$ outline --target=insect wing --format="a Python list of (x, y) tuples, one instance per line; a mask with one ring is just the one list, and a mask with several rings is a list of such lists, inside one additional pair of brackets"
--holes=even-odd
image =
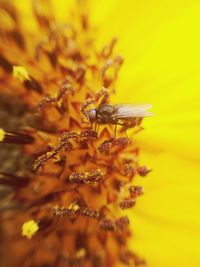
[(118, 119), (137, 117), (146, 117), (154, 115), (152, 113), (147, 111), (148, 110), (153, 106), (150, 104), (123, 104), (121, 105), (117, 105), (115, 106), (116, 110), (115, 115), (116, 115)]

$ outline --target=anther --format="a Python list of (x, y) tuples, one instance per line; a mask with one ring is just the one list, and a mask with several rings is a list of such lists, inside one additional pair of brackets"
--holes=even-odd
[(119, 207), (122, 209), (127, 209), (132, 208), (135, 204), (135, 200), (134, 200), (130, 198), (125, 198), (127, 199), (123, 199), (123, 200), (119, 202)]
[(112, 138), (103, 142), (99, 147), (98, 149), (101, 153), (109, 151), (110, 149), (116, 146), (117, 146), (121, 148), (125, 148), (130, 142), (129, 138), (125, 137), (123, 138)]
[(99, 225), (102, 230), (107, 231), (114, 231), (116, 230), (116, 226), (115, 222), (111, 219), (104, 218), (100, 220)]
[(100, 214), (99, 213), (98, 211), (87, 207), (80, 207), (80, 206), (76, 204), (73, 204), (66, 208), (64, 207), (59, 208), (59, 207), (54, 208), (53, 211), (54, 215), (59, 216), (63, 215), (67, 215), (69, 217), (76, 217), (80, 216), (83, 217), (87, 217), (95, 219), (99, 219)]
[(129, 186), (129, 188), (128, 189), (132, 198), (135, 198), (144, 194), (144, 191), (142, 187), (140, 186)]
[(92, 170), (88, 172), (76, 172), (72, 173), (69, 177), (69, 181), (72, 183), (83, 184), (95, 184), (102, 181), (103, 180), (104, 172), (102, 170), (98, 169), (94, 170)]
[(137, 170), (138, 174), (142, 177), (146, 176), (146, 175), (153, 170), (149, 169), (145, 166), (140, 166), (142, 167), (138, 167)]
[(127, 226), (130, 222), (127, 216), (123, 216), (119, 218), (118, 218), (115, 222), (118, 229), (123, 230), (126, 226), (127, 228)]

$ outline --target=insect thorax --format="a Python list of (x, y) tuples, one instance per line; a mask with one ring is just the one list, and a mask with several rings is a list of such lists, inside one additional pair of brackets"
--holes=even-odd
[(97, 110), (97, 119), (98, 123), (102, 124), (111, 123), (116, 123), (116, 119), (114, 115), (115, 115), (115, 108), (113, 106), (105, 104), (101, 105), (100, 105)]

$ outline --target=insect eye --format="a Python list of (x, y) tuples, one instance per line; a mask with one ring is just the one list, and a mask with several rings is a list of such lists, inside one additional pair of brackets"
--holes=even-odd
[(91, 109), (93, 110), (90, 110), (88, 114), (88, 119), (89, 117), (90, 122), (94, 122), (96, 119), (96, 109)]

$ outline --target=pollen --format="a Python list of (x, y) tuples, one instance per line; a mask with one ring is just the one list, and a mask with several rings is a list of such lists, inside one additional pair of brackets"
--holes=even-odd
[(37, 222), (33, 220), (30, 220), (26, 222), (22, 225), (22, 236), (27, 237), (29, 239), (31, 239), (39, 229), (38, 223)]
[(0, 128), (0, 141), (1, 143), (4, 139), (5, 135), (5, 131), (4, 130)]
[(77, 250), (76, 256), (77, 258), (81, 258), (85, 257), (86, 253), (86, 250), (83, 248), (81, 248), (78, 252)]
[(22, 66), (13, 66), (13, 77), (17, 79), (18, 80), (23, 83), (24, 81), (29, 80), (30, 80), (30, 78), (28, 72), (26, 68)]
[(72, 210), (76, 212), (77, 211), (80, 209), (79, 205), (75, 203), (71, 203), (68, 208), (70, 210)]

